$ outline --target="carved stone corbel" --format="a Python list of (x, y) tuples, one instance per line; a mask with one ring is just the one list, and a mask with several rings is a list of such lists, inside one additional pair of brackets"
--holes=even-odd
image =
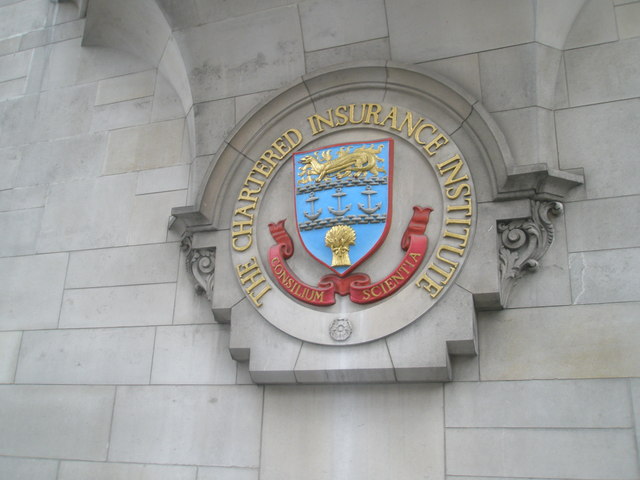
[(554, 236), (554, 228), (549, 215), (559, 216), (563, 211), (562, 203), (555, 201), (541, 201), (531, 200), (532, 216), (528, 218), (498, 222), (498, 233), (501, 241), (499, 249), (500, 284), (500, 299), (502, 306), (506, 306), (513, 288), (517, 282), (525, 273), (536, 271), (539, 265), (539, 261), (544, 255), (553, 242)]
[(211, 247), (207, 248), (193, 248), (193, 234), (187, 231), (183, 236), (181, 243), (181, 247), (186, 255), (186, 267), (195, 281), (195, 289), (198, 294), (205, 293), (208, 299), (211, 300), (213, 291), (213, 287), (215, 264), (215, 248)]

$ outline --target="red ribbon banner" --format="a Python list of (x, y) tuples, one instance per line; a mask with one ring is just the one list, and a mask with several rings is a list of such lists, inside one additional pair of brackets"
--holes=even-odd
[(269, 262), (273, 275), (283, 289), (295, 298), (306, 303), (322, 306), (334, 304), (336, 292), (340, 295), (349, 295), (351, 301), (360, 304), (372, 303), (392, 295), (408, 282), (419, 267), (427, 250), (428, 242), (427, 238), (424, 234), (432, 209), (413, 206), (414, 212), (408, 226), (403, 235), (401, 242), (401, 248), (406, 252), (401, 262), (389, 275), (382, 280), (372, 284), (368, 275), (361, 273), (355, 273), (346, 277), (330, 274), (323, 277), (316, 288), (301, 281), (291, 272), (285, 261), (293, 255), (293, 244), (284, 226), (284, 220), (269, 225), (270, 232), (277, 244), (272, 246), (269, 251)]

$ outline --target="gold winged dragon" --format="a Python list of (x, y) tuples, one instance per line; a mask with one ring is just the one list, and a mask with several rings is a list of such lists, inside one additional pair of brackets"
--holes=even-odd
[(330, 150), (323, 151), (321, 155), (317, 152), (311, 155), (306, 155), (299, 160), (303, 164), (299, 168), (298, 176), (302, 177), (297, 184), (305, 184), (315, 180), (317, 183), (334, 178), (341, 179), (350, 176), (357, 177), (366, 177), (369, 173), (376, 177), (380, 173), (386, 174), (386, 170), (377, 164), (385, 161), (376, 155), (383, 150), (383, 145), (379, 145), (376, 149), (372, 145), (368, 147), (363, 146), (355, 149), (351, 147), (341, 147), (334, 159)]

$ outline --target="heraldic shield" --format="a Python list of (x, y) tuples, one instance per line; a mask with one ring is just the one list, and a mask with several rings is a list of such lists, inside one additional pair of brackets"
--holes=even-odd
[(309, 254), (341, 277), (350, 273), (379, 247), (384, 241), (391, 223), (392, 208), (393, 140), (389, 138), (375, 141), (332, 145), (309, 151), (298, 152), (293, 155), (295, 205), (297, 230), (302, 243)]

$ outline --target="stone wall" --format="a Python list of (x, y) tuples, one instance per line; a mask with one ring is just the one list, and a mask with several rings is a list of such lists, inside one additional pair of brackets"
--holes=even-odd
[[(207, 480), (516, 478), (605, 480), (639, 478), (640, 420), (640, 168), (640, 2), (621, 0), (447, 0), (320, 0), (297, 2), (286, 0), (73, 0), (0, 0), (0, 449), (0, 478), (51, 480), (110, 479)], [(172, 207), (193, 205), (213, 156), (236, 124), (255, 106), (307, 73), (358, 60), (419, 64), (455, 82), (482, 103), (504, 132), (517, 165), (544, 164), (550, 168), (584, 173), (585, 184), (572, 190), (565, 200), (565, 214), (556, 220), (556, 238), (536, 273), (520, 279), (505, 310), (478, 312), (479, 356), (454, 358), (453, 382), (409, 385), (259, 386), (252, 383), (246, 364), (233, 361), (229, 354), (229, 325), (215, 322), (207, 298), (196, 293), (185, 267), (178, 234), (168, 229)]]

